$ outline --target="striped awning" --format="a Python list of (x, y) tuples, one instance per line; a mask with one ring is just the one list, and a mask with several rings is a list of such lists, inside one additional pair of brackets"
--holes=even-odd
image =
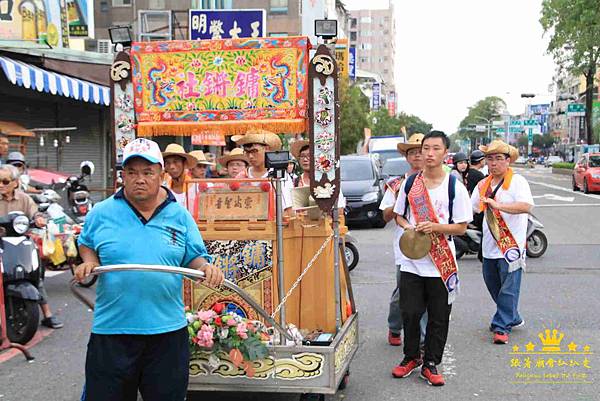
[(91, 103), (99, 104), (108, 106), (110, 103), (110, 88), (82, 80), (49, 71), (23, 62), (0, 56), (0, 64), (8, 80), (13, 84), (41, 92), (45, 92)]

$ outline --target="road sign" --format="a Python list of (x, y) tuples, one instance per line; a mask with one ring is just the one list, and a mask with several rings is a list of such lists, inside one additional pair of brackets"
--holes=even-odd
[(580, 103), (572, 103), (567, 105), (567, 116), (571, 117), (576, 116), (585, 116), (585, 105)]
[(372, 84), (372, 109), (375, 110), (379, 110), (381, 103), (380, 105), (381, 98), (380, 100), (381, 92), (381, 87), (380, 83), (376, 82)]
[[(517, 127), (511, 126), (509, 131), (511, 134), (515, 134), (522, 133), (523, 129), (521, 127)], [(496, 133), (499, 134), (504, 134), (506, 133), (506, 129), (504, 128), (496, 128)]]
[(487, 126), (485, 125), (476, 125), (475, 130), (477, 132), (487, 132)]
[(510, 123), (511, 127), (517, 127), (521, 128), (523, 125), (523, 120), (511, 120)]
[(495, 127), (504, 127), (505, 125), (505, 121), (501, 120), (495, 120), (497, 121), (493, 121), (492, 124)]
[(528, 127), (538, 125), (538, 124), (537, 120), (532, 119), (530, 120), (525, 120), (523, 121), (523, 125)]
[(264, 37), (266, 33), (266, 11), (263, 9), (247, 9), (242, 10), (235, 9), (231, 10), (189, 10), (189, 36), (190, 40), (207, 39), (248, 38)]

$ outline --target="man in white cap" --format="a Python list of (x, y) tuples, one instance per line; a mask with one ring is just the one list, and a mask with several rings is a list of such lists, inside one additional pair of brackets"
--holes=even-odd
[[(145, 401), (183, 401), (187, 393), (189, 353), (189, 340), (182, 296), (182, 276), (177, 274), (132, 271), (106, 273), (99, 277), (93, 323), (86, 360), (86, 377), (82, 401), (135, 400), (139, 391)], [(114, 195), (96, 205), (88, 215), (84, 229), (79, 238), (79, 249), (83, 262), (75, 272), (76, 278), (81, 281), (100, 265), (135, 264), (180, 266), (201, 270), (206, 274), (205, 284), (212, 286), (220, 285), (223, 280), (223, 273), (212, 264), (199, 231), (190, 214), (176, 202), (172, 192), (161, 185), (162, 180), (163, 160), (159, 147), (155, 142), (139, 137), (125, 147), (123, 157), (123, 188)]]

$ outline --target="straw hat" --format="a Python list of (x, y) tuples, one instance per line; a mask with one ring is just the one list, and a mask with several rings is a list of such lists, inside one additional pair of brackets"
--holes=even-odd
[(195, 167), (197, 163), (197, 159), (192, 155), (186, 153), (183, 147), (178, 144), (173, 143), (168, 145), (162, 153), (163, 159), (165, 159), (170, 156), (178, 156), (185, 159), (185, 168), (191, 168)]
[(410, 149), (419, 148), (421, 147), (423, 138), (424, 138), (424, 134), (420, 133), (415, 133), (410, 136), (409, 140), (405, 143), (398, 143), (397, 148), (397, 150), (401, 153), (405, 155)]
[(511, 164), (518, 160), (519, 154), (518, 150), (514, 147), (506, 143), (501, 140), (496, 139), (491, 142), (486, 146), (484, 145), (480, 145), (479, 148), (485, 155), (494, 154), (505, 154), (509, 155)]
[(430, 252), (432, 244), (431, 241), (431, 236), (422, 232), (418, 232), (413, 229), (409, 229), (404, 231), (404, 232), (400, 239), (399, 244), (402, 253), (407, 257), (414, 260), (423, 258)]
[(232, 140), (239, 145), (254, 144), (260, 144), (268, 146), (272, 151), (276, 151), (281, 149), (282, 143), (280, 139), (277, 135), (272, 132), (266, 130), (258, 129), (248, 130), (244, 135), (236, 135), (232, 136)]
[(293, 142), (290, 146), (290, 152), (295, 159), (299, 159), (301, 150), (305, 147), (310, 145), (310, 142), (307, 140), (298, 140)]
[(235, 160), (240, 160), (244, 162), (248, 165), (249, 161), (247, 157), (244, 153), (243, 149), (239, 148), (233, 148), (235, 149), (231, 150), (229, 154), (222, 157), (218, 159), (218, 163), (223, 166), (226, 167), (229, 162)]
[(216, 164), (207, 160), (207, 159), (203, 151), (199, 150), (197, 150), (189, 152), (189, 155), (193, 156), (197, 161), (196, 160), (196, 165), (200, 164), (203, 165), (209, 166), (213, 166)]

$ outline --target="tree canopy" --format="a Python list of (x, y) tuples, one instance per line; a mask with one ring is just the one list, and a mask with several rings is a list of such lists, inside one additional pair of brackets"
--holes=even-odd
[(591, 144), (594, 140), (592, 121), (592, 107), (594, 84), (594, 79), (600, 58), (600, 0), (543, 0), (540, 22), (545, 32), (550, 35), (548, 50), (559, 67), (576, 76), (584, 75), (586, 79), (586, 122), (587, 142)]
[(341, 138), (341, 150), (342, 154), (355, 153), (358, 142), (364, 138), (364, 128), (369, 126), (367, 119), (370, 107), (369, 99), (363, 94), (358, 86), (349, 86), (348, 82), (341, 80), (339, 86), (340, 108), (340, 126), (339, 130)]
[(476, 132), (474, 128), (475, 125), (486, 125), (490, 122), (496, 119), (499, 119), (506, 109), (506, 104), (504, 100), (496, 96), (489, 96), (481, 100), (480, 100), (470, 107), (468, 113), (459, 124), (459, 128), (458, 137), (461, 139), (469, 139), (471, 143), (480, 142), (482, 138), (487, 137), (487, 132)]

